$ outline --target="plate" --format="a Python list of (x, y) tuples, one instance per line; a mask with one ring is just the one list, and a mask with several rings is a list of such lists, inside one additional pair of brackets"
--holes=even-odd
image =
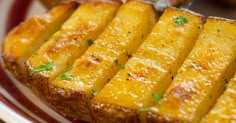
[[(44, 123), (48, 122), (53, 123), (61, 122), (66, 123), (80, 123), (80, 122), (61, 113), (48, 106), (32, 93), (32, 91), (23, 85), (18, 81), (4, 68), (2, 59), (0, 57), (0, 65), (1, 63), (0, 70), (0, 119), (6, 122), (17, 122), (21, 123), (36, 122)], [(1, 27), (0, 32), (0, 37), (1, 45), (5, 34), (11, 29), (25, 19), (31, 16), (42, 13), (46, 12), (46, 9), (36, 0), (0, 0), (0, 11), (1, 15), (0, 22)], [(236, 19), (236, 8), (231, 7), (226, 7), (216, 3), (203, 0), (195, 0), (190, 8), (190, 9), (194, 11), (205, 15), (206, 17), (210, 15), (215, 16), (223, 17), (231, 19)]]

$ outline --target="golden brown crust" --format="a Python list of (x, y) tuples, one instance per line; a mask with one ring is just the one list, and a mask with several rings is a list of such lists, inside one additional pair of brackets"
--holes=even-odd
[(20, 69), (16, 62), (10, 62), (6, 60), (8, 58), (3, 58), (4, 62), (4, 67), (6, 67), (13, 75), (16, 79), (23, 83), (25, 83), (23, 79), (23, 74), (24, 73), (20, 72)]
[[(26, 82), (28, 83), (26, 83), (33, 91), (35, 93), (41, 97), (43, 97), (43, 94), (47, 94), (48, 90), (49, 89), (44, 89), (47, 88), (48, 83), (46, 82), (48, 82), (48, 78), (44, 76), (43, 76), (39, 73), (35, 73), (34, 76), (27, 76), (27, 80)], [(26, 75), (30, 75), (30, 71), (32, 71), (33, 70), (29, 62), (30, 61), (26, 61), (25, 63), (25, 67)], [(44, 83), (40, 84), (33, 80), (35, 80), (36, 77), (39, 81), (43, 82)], [(41, 93), (39, 93), (38, 89), (39, 90), (40, 90)], [(39, 94), (41, 94), (42, 92), (42, 95)]]
[(223, 94), (222, 94), (220, 98), (218, 98), (216, 103), (212, 109), (211, 109), (207, 115), (203, 117), (200, 123), (222, 123), (232, 123), (236, 121), (236, 118), (234, 117), (236, 114), (235, 110), (236, 108), (236, 103), (235, 105), (236, 97), (236, 92), (235, 94), (236, 88), (236, 73), (231, 79), (227, 85), (225, 85), (225, 90)]
[[(29, 70), (27, 75), (29, 74), (30, 68), (35, 69), (40, 66), (44, 63), (46, 64), (52, 61), (54, 62), (54, 69), (47, 73), (40, 73), (36, 74), (32, 77), (30, 81), (35, 85), (36, 81), (39, 80), (38, 83), (40, 83), (42, 78), (48, 78), (43, 80), (52, 81), (56, 76), (61, 74), (66, 71), (67, 67), (73, 64), (74, 60), (81, 56), (88, 47), (87, 40), (90, 39), (95, 40), (98, 36), (105, 28), (106, 26), (113, 17), (115, 13), (119, 6), (120, 5), (111, 5), (106, 2), (86, 2), (74, 13), (70, 19), (65, 22), (62, 27), (60, 31), (53, 35), (52, 38), (39, 49), (37, 55), (34, 55), (29, 58), (26, 64), (27, 69)], [(99, 11), (94, 16), (93, 11)], [(103, 18), (98, 18), (102, 15), (104, 15)], [(107, 10), (103, 12), (103, 9), (107, 9)], [(89, 16), (82, 16), (87, 14)]]
[(205, 18), (204, 15), (203, 15), (199, 13), (197, 13), (193, 11), (185, 9), (179, 9), (175, 7), (171, 6), (168, 6), (165, 11), (174, 11), (172, 10), (177, 11), (179, 11), (187, 13), (200, 18), (202, 20), (206, 19)]
[(220, 17), (210, 16), (208, 18), (209, 21), (213, 20), (225, 22), (225, 23), (236, 24), (236, 20), (224, 18)]
[(90, 114), (90, 104), (90, 98), (86, 96), (85, 92), (81, 91), (77, 91), (66, 88), (59, 88), (49, 84), (48, 89), (49, 90), (46, 96), (47, 99), (46, 100), (49, 104), (66, 114), (73, 117), (83, 121), (90, 122), (94, 122)]
[(35, 16), (26, 20), (12, 30), (6, 37), (3, 42), (2, 47), (3, 61), (4, 59), (5, 66), (17, 79), (24, 83), (25, 79), (23, 75), (25, 75), (24, 64), (25, 60), (37, 50), (55, 31), (59, 29), (61, 25), (71, 14), (77, 7), (77, 3), (69, 3), (71, 4), (61, 5), (57, 6), (47, 13), (39, 16)]
[[(35, 93), (36, 93), (42, 98), (47, 101), (50, 105), (71, 116), (87, 122), (95, 122), (94, 117), (98, 123), (111, 123), (109, 122), (116, 123), (141, 122), (139, 118), (140, 115), (138, 111), (124, 107), (116, 105), (104, 103), (101, 101), (93, 101), (91, 106), (90, 100), (93, 99), (91, 95), (86, 94), (86, 92), (82, 91), (73, 90), (69, 88), (64, 88), (58, 87), (50, 83), (49, 82), (49, 78), (42, 73), (35, 73), (34, 76), (28, 78), (28, 80), (32, 82), (31, 87)], [(155, 112), (148, 111), (148, 122), (153, 123), (153, 122), (168, 123), (176, 123), (189, 122), (187, 121), (181, 121), (181, 119), (177, 119), (167, 116), (162, 116)], [(16, 62), (14, 62), (17, 57), (10, 55), (4, 55), (3, 57), (5, 62), (5, 66), (10, 70), (17, 79), (22, 79), (22, 73), (18, 72), (21, 70), (18, 67)], [(182, 95), (185, 98), (191, 97), (193, 95), (190, 93), (183, 94), (187, 91), (179, 86), (171, 90), (180, 96)], [(232, 24), (236, 24), (235, 20), (226, 19), (217, 17), (209, 17), (209, 20), (221, 20)], [(29, 75), (32, 70), (30, 63), (26, 61), (26, 67), (27, 75)], [(205, 16), (192, 12), (193, 11), (183, 10), (186, 12), (195, 15), (203, 20)], [(105, 0), (89, 0), (92, 4), (96, 5), (100, 3), (100, 2)], [(166, 9), (172, 10), (171, 9), (181, 11), (178, 9), (170, 6)], [(118, 0), (110, 0), (109, 3), (116, 4)], [(42, 21), (41, 23), (47, 23)]]
[(100, 100), (99, 102), (97, 101), (92, 100), (91, 106), (93, 110), (92, 109), (92, 114), (97, 117), (95, 117), (97, 123), (138, 123), (140, 122), (139, 118), (139, 114), (137, 110), (133, 110), (128, 108), (116, 105), (104, 103), (103, 104)]
[[(120, 4), (114, 2), (110, 4), (105, 1), (101, 2), (92, 1), (94, 2), (88, 2), (81, 4), (80, 8), (76, 10), (76, 12), (63, 25), (60, 31), (52, 36), (53, 38), (46, 43), (37, 51), (37, 55), (32, 56), (27, 60), (25, 65), (27, 72), (29, 82), (31, 87), (33, 91), (37, 94), (50, 105), (62, 112), (78, 119), (89, 122), (93, 122), (91, 117), (89, 107), (90, 101), (92, 97), (91, 95), (82, 90), (77, 90), (73, 88), (62, 86), (59, 84), (55, 84), (54, 81), (61, 80), (55, 77), (60, 77), (64, 72), (68, 71), (68, 67), (70, 67), (76, 59), (80, 57), (89, 46), (88, 39), (92, 40), (96, 40), (97, 38), (106, 27), (113, 18), (115, 14), (118, 9)], [(41, 71), (37, 72), (30, 76), (30, 72), (40, 67), (49, 63), (49, 62), (53, 63), (53, 67), (49, 70)]]
[[(87, 52), (74, 63), (72, 70), (67, 72), (75, 76), (69, 81), (54, 80), (50, 86), (50, 92), (47, 101), (64, 112), (71, 115), (83, 120), (89, 121), (90, 111), (90, 103), (92, 96), (90, 93), (93, 88), (99, 91), (102, 86), (106, 84), (107, 80), (109, 80), (111, 74), (115, 74), (115, 69), (119, 66), (115, 64), (113, 58), (119, 58), (127, 55), (123, 53), (124, 48), (132, 45), (123, 45), (117, 44), (117, 40), (113, 41), (114, 39), (119, 38), (123, 40), (127, 43), (141, 42), (142, 38), (136, 40), (136, 37), (146, 36), (151, 29), (155, 22), (152, 20), (157, 20), (154, 15), (154, 11), (150, 11), (150, 5), (145, 5), (137, 3), (133, 3), (127, 6), (119, 15), (119, 11), (117, 17), (111, 23), (100, 37), (102, 38), (95, 41), (94, 45), (91, 46)], [(119, 51), (112, 51), (105, 46), (102, 50), (97, 48), (101, 46), (97, 44), (100, 42), (105, 44), (109, 44), (113, 47), (122, 47), (120, 48), (115, 48)], [(127, 39), (125, 37), (127, 32), (119, 31), (124, 30), (135, 32), (134, 35), (129, 35)], [(137, 14), (138, 18), (127, 19), (131, 16), (127, 12), (131, 12), (135, 13), (132, 17)], [(146, 13), (148, 14), (144, 20), (145, 23), (141, 22), (139, 19), (143, 17)], [(141, 27), (137, 29), (144, 29), (136, 34), (136, 26)], [(128, 20), (135, 22), (129, 27), (129, 23)], [(132, 116), (129, 121), (136, 121)], [(141, 9), (137, 7), (132, 5), (139, 5), (142, 7)], [(62, 95), (58, 92), (66, 93), (66, 95)], [(96, 55), (97, 52), (102, 53), (97, 56)], [(137, 112), (135, 116), (136, 119), (138, 117)], [(122, 26), (118, 26), (121, 22), (122, 22)], [(114, 53), (119, 55), (112, 56)], [(104, 57), (106, 58), (99, 59), (99, 57)], [(120, 17), (123, 21), (119, 21)], [(136, 43), (134, 47), (138, 47)], [(149, 14), (152, 14), (149, 19)], [(119, 59), (119, 62), (124, 59)], [(132, 49), (131, 52), (135, 52)], [(123, 58), (127, 60), (127, 57)], [(101, 77), (103, 73), (103, 79)], [(119, 36), (120, 35), (125, 35), (125, 36)], [(111, 53), (112, 55), (107, 55)], [(55, 89), (56, 91), (51, 91)], [(100, 122), (105, 122), (104, 120)], [(98, 76), (96, 74), (97, 72)], [(72, 90), (73, 91), (67, 91)]]
[(150, 109), (150, 111), (146, 114), (148, 114), (147, 117), (147, 123), (192, 123), (190, 122), (182, 121), (178, 119), (172, 118), (173, 117), (162, 116), (156, 113), (157, 112), (152, 112), (152, 109)]
[[(236, 28), (235, 21), (216, 17), (210, 17), (205, 24), (204, 29), (199, 37), (197, 42), (194, 48), (182, 66), (172, 84), (166, 92), (164, 97), (156, 107), (152, 108), (148, 114), (149, 122), (155, 122), (159, 121), (162, 122), (196, 122), (210, 110), (214, 104), (216, 100), (222, 93), (224, 84), (232, 77), (236, 67), (235, 56), (235, 30)], [(191, 67), (194, 69), (183, 69), (184, 67), (189, 65), (190, 63), (194, 63), (196, 67)], [(218, 65), (223, 64), (225, 65)]]
[[(171, 75), (165, 74), (171, 72), (176, 73), (177, 69), (181, 64), (180, 60), (183, 62), (188, 52), (190, 52), (193, 45), (200, 31), (197, 26), (202, 26), (203, 20), (203, 16), (198, 14), (193, 14), (188, 11), (178, 10), (170, 6), (166, 11), (168, 15), (163, 15), (159, 22), (161, 22), (152, 29), (156, 31), (158, 27), (159, 28), (157, 32), (155, 31), (151, 33), (152, 38), (148, 38), (143, 44), (149, 44), (143, 47), (141, 45), (142, 50), (138, 49), (131, 59), (126, 63), (126, 69), (117, 73), (115, 77), (107, 84), (94, 99), (92, 102), (92, 107), (93, 113), (96, 119), (100, 122), (106, 121), (107, 122), (139, 122), (145, 120), (145, 118), (141, 116), (146, 114), (137, 112), (140, 108), (147, 107), (155, 103), (151, 96), (155, 91), (147, 91), (146, 88), (154, 88), (161, 92), (165, 90), (168, 86), (171, 81)], [(179, 33), (173, 33), (170, 31), (172, 38), (164, 38), (164, 37), (156, 38), (160, 35), (154, 35), (159, 33), (166, 34), (161, 31), (166, 29), (171, 30), (177, 29), (175, 23), (173, 23), (172, 19), (177, 16), (182, 16), (180, 15), (188, 17), (190, 21), (186, 27), (192, 27), (182, 31), (185, 32), (181, 37)], [(162, 39), (163, 44), (165, 44), (165, 47), (178, 47), (178, 44), (167, 44), (171, 40), (176, 40), (182, 44), (183, 48), (174, 50), (182, 55), (175, 56), (171, 55), (173, 59), (183, 59), (173, 61), (168, 59), (164, 59), (163, 55), (161, 55), (158, 53), (163, 51), (156, 52), (155, 48), (159, 49), (161, 44), (154, 42), (159, 40)], [(151, 54), (159, 54), (155, 59), (151, 55), (148, 58), (147, 55), (148, 51)], [(159, 76), (163, 79), (149, 79), (153, 76)], [(168, 72), (159, 72), (158, 67), (168, 71)], [(165, 64), (166, 62), (173, 67), (164, 67), (168, 65), (158, 65), (161, 64)], [(145, 60), (143, 59), (147, 59), (151, 62), (140, 62)], [(148, 50), (150, 46), (153, 50), (153, 53)], [(182, 40), (178, 40), (178, 36), (184, 39)], [(139, 53), (143, 50), (147, 50), (147, 52)], [(167, 54), (172, 54), (167, 50), (165, 50)], [(179, 65), (175, 65), (177, 61), (180, 62)], [(192, 34), (188, 31), (195, 31)], [(181, 54), (185, 50), (186, 54)], [(157, 86), (161, 86), (162, 87), (157, 89)], [(153, 80), (153, 83), (159, 83), (157, 84), (151, 84)], [(160, 82), (165, 81), (165, 84)], [(146, 83), (146, 85), (142, 84), (139, 83)], [(161, 25), (168, 25), (162, 27)], [(136, 60), (138, 64), (135, 65)], [(155, 61), (160, 64), (157, 65)], [(166, 76), (162, 78), (163, 74)], [(152, 98), (145, 98), (149, 96)], [(157, 59), (158, 57), (163, 59)], [(152, 64), (149, 66), (146, 64)], [(168, 75), (168, 79), (166, 79)], [(138, 100), (136, 104), (136, 100)], [(152, 40), (153, 42), (149, 41)], [(131, 83), (133, 84), (126, 84)]]
[[(68, 88), (60, 88), (55, 86), (50, 83), (48, 77), (47, 77), (40, 73), (35, 73), (32, 77), (28, 77), (28, 81), (30, 81), (30, 84), (28, 84), (35, 94), (36, 94), (44, 101), (49, 105), (68, 115), (86, 122), (93, 122), (93, 120), (90, 115), (89, 117), (87, 114), (90, 114), (90, 108), (88, 108), (90, 105), (88, 98), (85, 93), (86, 92), (79, 91), (75, 91)], [(32, 69), (30, 66), (28, 62), (26, 62), (26, 70), (28, 75)]]
[[(48, 23), (46, 20), (38, 16), (39, 17), (34, 17), (29, 19), (22, 23), (11, 31), (6, 38), (3, 43), (3, 49), (2, 49), (4, 64), (5, 62), (5, 67), (11, 72), (12, 72), (15, 77), (22, 82), (23, 82), (23, 78), (22, 74), (23, 74), (19, 65), (19, 63), (17, 63), (19, 58), (23, 57), (22, 55), (18, 56), (15, 46), (17, 42), (11, 39), (11, 38), (16, 36), (21, 35), (26, 32), (23, 31), (30, 30), (34, 33), (34, 34), (44, 30), (45, 26), (44, 25)], [(35, 25), (36, 21), (38, 24), (39, 25)], [(12, 46), (7, 46), (10, 45)]]

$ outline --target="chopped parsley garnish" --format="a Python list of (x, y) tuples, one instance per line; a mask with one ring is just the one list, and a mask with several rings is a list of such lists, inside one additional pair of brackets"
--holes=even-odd
[(159, 102), (163, 97), (164, 93), (160, 93), (158, 94), (152, 94), (153, 98), (157, 101)]
[(114, 61), (118, 66), (118, 59), (115, 59)]
[(67, 71), (71, 70), (73, 67), (74, 66), (69, 66), (67, 69)]
[(190, 65), (186, 68), (197, 68), (197, 65), (194, 63), (190, 63)]
[(36, 51), (33, 55), (36, 56), (34, 55), (38, 55), (38, 53)]
[(223, 88), (225, 91), (227, 88), (227, 84), (225, 84)]
[(190, 68), (194, 68), (196, 65), (193, 63), (191, 63), (190, 66)]
[(97, 95), (97, 91), (94, 87), (91, 92), (92, 95), (95, 96)]
[(189, 21), (188, 20), (187, 18), (183, 16), (178, 16), (180, 17), (174, 18), (174, 22), (179, 26), (181, 26)]
[(120, 69), (121, 70), (125, 69), (125, 66), (121, 66)]
[(33, 76), (34, 73), (43, 71), (47, 71), (53, 68), (54, 64), (54, 62), (50, 62), (47, 64), (41, 65), (41, 66), (35, 69), (30, 72), (30, 76)]
[(139, 109), (139, 112), (148, 112), (150, 108), (149, 107), (147, 108), (143, 108)]
[(92, 39), (88, 39), (87, 42), (90, 47), (93, 43), (93, 40)]
[(69, 80), (73, 78), (74, 76), (73, 75), (69, 73), (66, 73), (62, 75), (59, 77), (59, 80)]
[(205, 116), (200, 116), (198, 120), (199, 123), (204, 117)]
[(60, 32), (57, 32), (51, 36), (48, 41), (53, 40), (60, 36)]

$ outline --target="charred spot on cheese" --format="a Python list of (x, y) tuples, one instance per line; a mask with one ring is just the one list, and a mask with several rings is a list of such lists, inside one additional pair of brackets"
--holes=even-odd
[(132, 57), (131, 51), (130, 53), (127, 49), (126, 51), (127, 57), (130, 58)]

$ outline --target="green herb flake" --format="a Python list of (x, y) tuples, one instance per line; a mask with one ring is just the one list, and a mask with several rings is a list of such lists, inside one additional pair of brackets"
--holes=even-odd
[(160, 93), (158, 94), (152, 94), (152, 96), (155, 100), (159, 102), (163, 97), (164, 93)]
[(90, 47), (93, 43), (93, 40), (92, 39), (88, 39), (87, 42)]
[(190, 68), (194, 68), (196, 65), (193, 63), (191, 63), (190, 66)]
[(126, 67), (125, 66), (121, 66), (120, 69), (121, 70), (125, 69)]
[(200, 122), (204, 117), (205, 116), (201, 116), (198, 118), (198, 122)]
[(227, 88), (227, 84), (225, 84), (223, 88), (225, 91)]
[(147, 108), (143, 108), (139, 109), (139, 112), (148, 112), (150, 108), (149, 107)]
[(74, 66), (69, 66), (67, 69), (67, 71), (70, 71), (73, 67)]
[(188, 19), (187, 18), (183, 16), (178, 16), (180, 17), (174, 18), (174, 22), (179, 26), (181, 26), (188, 22)]
[(69, 73), (66, 73), (62, 75), (59, 77), (59, 80), (69, 80), (73, 78), (74, 76), (73, 75)]
[(118, 59), (115, 59), (114, 61), (118, 66)]
[(91, 92), (92, 95), (95, 96), (97, 95), (97, 91), (94, 87)]
[(186, 67), (189, 68), (197, 68), (197, 65), (194, 63), (190, 63), (190, 65)]
[(33, 74), (39, 72), (43, 71), (47, 71), (53, 68), (54, 64), (54, 62), (50, 62), (47, 64), (41, 65), (41, 66), (35, 69), (30, 72), (30, 76), (33, 76)]
[(57, 32), (51, 36), (48, 40), (48, 41), (53, 40), (59, 37), (60, 36), (60, 32)]
[(38, 53), (36, 51), (33, 55), (36, 56), (34, 55), (38, 55)]

